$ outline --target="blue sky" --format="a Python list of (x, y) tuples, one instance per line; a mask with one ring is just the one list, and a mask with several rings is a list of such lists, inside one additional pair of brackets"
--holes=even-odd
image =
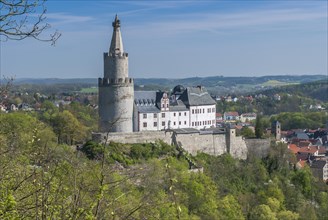
[(121, 26), (124, 48), (129, 54), (129, 73), (131, 77), (138, 78), (177, 78), (211, 76), (219, 75), (228, 76), (251, 76), (276, 75), (327, 74), (327, 47), (327, 1), (265, 1), (186, 1), (81, 1), (47, 0), (47, 18), (53, 29), (63, 33), (55, 46), (30, 39), (22, 41), (13, 41), (1, 42), (1, 75), (23, 78), (97, 78), (103, 76), (103, 53), (108, 50), (112, 33), (111, 23), (117, 13), (121, 21)]

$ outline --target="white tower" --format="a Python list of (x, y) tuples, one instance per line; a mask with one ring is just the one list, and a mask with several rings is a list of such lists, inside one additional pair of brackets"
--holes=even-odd
[(132, 132), (133, 123), (132, 119), (133, 113), (134, 90), (133, 79), (128, 77), (128, 53), (124, 53), (122, 38), (120, 28), (120, 21), (117, 14), (113, 23), (112, 22), (113, 29), (113, 33), (110, 47), (108, 53), (104, 53), (104, 77), (98, 79), (99, 95), (99, 130), (102, 132)]

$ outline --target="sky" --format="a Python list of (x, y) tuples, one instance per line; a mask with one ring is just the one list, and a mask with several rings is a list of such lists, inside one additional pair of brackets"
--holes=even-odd
[(108, 51), (112, 33), (112, 22), (117, 13), (121, 21), (121, 29), (125, 53), (129, 53), (129, 76), (135, 78), (178, 78), (216, 76), (249, 76), (282, 75), (327, 74), (328, 70), (328, 38), (327, 34), (328, 12), (326, 0), (250, 1), (246, 0), (242, 1), (190, 1), (186, 0), (176, 1), (130, 1), (82, 0), (78, 1), (56, 0), (50, 0), (46, 3), (47, 11), (47, 21), (51, 26), (50, 31), (59, 31), (62, 35), (58, 40), (55, 46), (32, 39), (26, 39), (22, 41), (0, 41), (0, 76), (13, 76), (17, 78), (94, 78), (103, 77), (103, 53)]

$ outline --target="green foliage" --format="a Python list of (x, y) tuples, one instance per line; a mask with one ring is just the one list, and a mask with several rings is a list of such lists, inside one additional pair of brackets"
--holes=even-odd
[(236, 199), (231, 195), (227, 195), (220, 200), (218, 204), (219, 218), (224, 220), (224, 219), (228, 220), (233, 219), (237, 219), (241, 220), (244, 219), (244, 218), (240, 205)]
[(309, 198), (312, 196), (312, 183), (311, 178), (313, 178), (312, 175), (310, 168), (307, 166), (306, 165), (303, 169), (297, 170), (295, 172), (291, 179), (293, 184), (300, 188), (303, 194), (304, 195)]
[(246, 138), (254, 138), (255, 136), (255, 135), (252, 129), (251, 129), (247, 127), (243, 127), (241, 130), (240, 135)]
[(315, 129), (325, 127), (325, 124), (328, 119), (328, 115), (325, 114), (325, 112), (305, 112), (307, 113), (299, 112), (294, 113), (292, 112), (284, 112), (286, 113), (281, 113), (278, 115), (271, 117), (270, 121), (273, 121), (278, 120), (281, 124), (281, 128), (285, 130), (296, 129), (304, 129), (306, 128), (311, 129)]
[(263, 205), (256, 206), (252, 211), (250, 214), (250, 219), (255, 220), (277, 220), (276, 215), (270, 208), (268, 205), (261, 204)]
[(85, 154), (87, 158), (92, 159), (101, 159), (102, 156), (104, 152), (104, 147), (100, 144), (97, 143), (93, 141), (88, 141), (81, 147), (81, 151)]
[(298, 220), (299, 218), (299, 214), (297, 213), (295, 213), (291, 211), (287, 210), (288, 211), (282, 211), (277, 214), (277, 219), (282, 220)]
[[(50, 103), (46, 103), (43, 118), (39, 120), (36, 114), (18, 113), (0, 114), (0, 219), (299, 219), (327, 219), (328, 207), (327, 185), (317, 183), (308, 168), (294, 171), (286, 161), (290, 157), (285, 144), (272, 144), (268, 157), (263, 159), (256, 158), (251, 155), (245, 161), (234, 159), (228, 154), (213, 156), (202, 153), (192, 158), (196, 163), (204, 168), (204, 173), (190, 172), (187, 161), (182, 157), (178, 157), (175, 147), (161, 142), (141, 144), (129, 144), (111, 143), (104, 145), (89, 141), (78, 151), (73, 147), (64, 144), (58, 145), (56, 136), (49, 124), (54, 122), (54, 128), (61, 129), (61, 138), (75, 141), (77, 135), (68, 122), (74, 125), (81, 124), (73, 112), (74, 104), (70, 110), (57, 111)], [(124, 166), (118, 166), (114, 161), (120, 162)], [(60, 121), (54, 121), (58, 116)]]

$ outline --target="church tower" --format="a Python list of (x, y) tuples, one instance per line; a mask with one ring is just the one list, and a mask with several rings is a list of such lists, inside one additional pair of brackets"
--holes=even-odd
[(99, 97), (99, 130), (102, 132), (132, 132), (133, 124), (132, 118), (133, 114), (134, 86), (133, 79), (128, 77), (128, 53), (124, 52), (122, 38), (120, 28), (120, 21), (117, 14), (113, 23), (112, 22), (113, 29), (113, 33), (109, 51), (104, 54), (104, 77), (98, 79)]

